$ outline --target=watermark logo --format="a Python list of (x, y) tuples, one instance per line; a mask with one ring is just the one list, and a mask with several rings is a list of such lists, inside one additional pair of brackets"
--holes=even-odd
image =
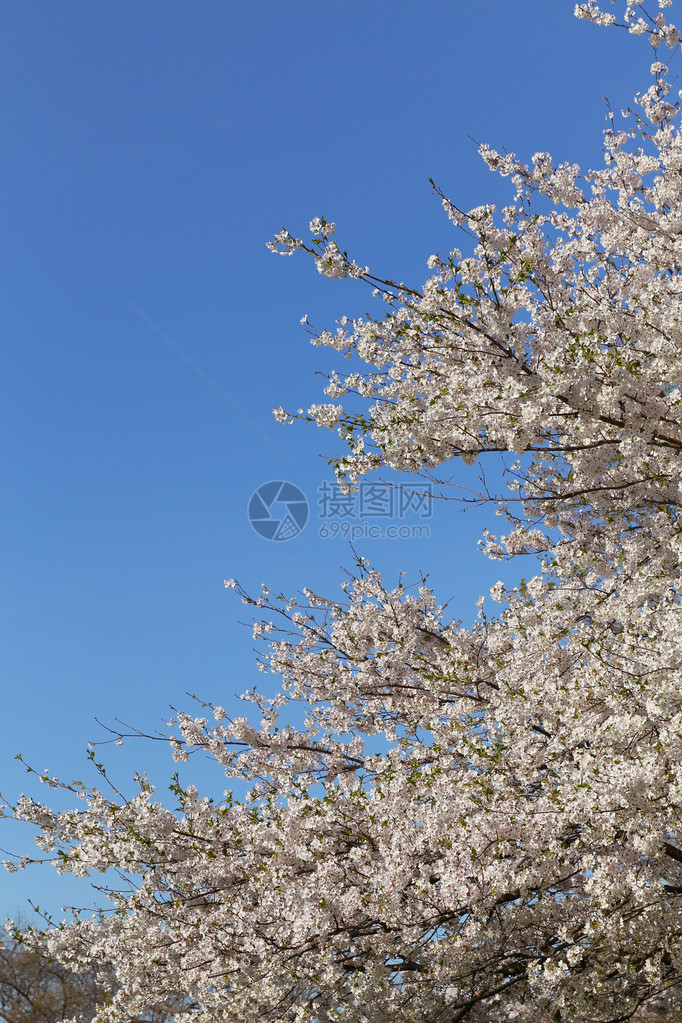
[(298, 535), (306, 525), (309, 514), (309, 505), (304, 493), (295, 485), (287, 481), (278, 480), (262, 484), (251, 496), (248, 506), (248, 518), (253, 529), (262, 537), (270, 541), (283, 541), (291, 539)]
[[(317, 489), (318, 538), (323, 539), (340, 539), (349, 541), (387, 539), (430, 539), (430, 529), (427, 522), (433, 515), (433, 497), (429, 486), (419, 484), (391, 486), (387, 484), (362, 481), (353, 493), (345, 494), (339, 484), (325, 481)], [(252, 494), (248, 507), (249, 521), (256, 532), (267, 540), (280, 541), (291, 539), (299, 534), (306, 524), (309, 516), (309, 504), (303, 492), (296, 485), (283, 481), (272, 481), (261, 486)]]

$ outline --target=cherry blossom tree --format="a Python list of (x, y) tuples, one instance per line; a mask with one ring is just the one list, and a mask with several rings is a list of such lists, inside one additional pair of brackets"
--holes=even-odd
[(509, 455), (508, 490), (496, 497), (507, 532), (482, 541), (490, 558), (532, 557), (535, 575), (511, 589), (498, 583), (467, 628), (451, 618), (426, 585), (389, 587), (364, 559), (338, 601), (316, 595), (251, 597), (230, 580), (257, 616), (253, 634), (267, 641), (260, 668), (282, 679), (279, 696), (245, 695), (256, 714), (232, 719), (217, 705), (174, 718), (169, 739), (177, 762), (203, 750), (246, 795), (213, 801), (174, 781), (175, 807), (164, 806), (142, 776), (134, 799), (74, 784), (75, 809), (59, 812), (26, 797), (4, 812), (39, 826), (39, 843), (61, 871), (84, 875), (116, 868), (122, 878), (98, 917), (79, 916), (47, 932), (50, 954), (66, 963), (115, 964), (119, 989), (101, 1020), (138, 1017), (164, 994), (192, 1001), (194, 1018), (333, 1023), (501, 1021), (585, 1023), (679, 1017), (682, 991), (682, 640), (680, 495), (682, 478), (682, 138), (667, 65), (681, 38), (660, 0), (655, 13), (633, 0), (602, 10), (593, 2), (576, 6), (577, 17), (642, 36), (653, 56), (651, 84), (604, 134), (603, 166), (588, 173), (538, 152), (529, 164), (483, 145), (480, 154), (490, 170), (511, 179), (510, 205), (464, 211), (439, 191), (445, 211), (461, 235), (463, 248), (429, 259), (430, 276), (421, 288), (380, 278), (337, 247), (333, 224), (316, 217), (307, 242), (282, 230), (271, 247), (283, 253), (307, 252), (328, 278), (352, 277), (369, 284), (384, 303), (381, 315), (342, 321), (336, 332), (310, 330), (314, 341), (353, 359), (350, 373), (329, 378), (325, 402), (279, 419), (303, 418), (339, 432), (348, 449), (335, 463), (339, 479), (350, 488), (370, 470), (408, 470), (444, 487), (452, 458), (471, 464), (494, 452)]
[[(95, 1017), (99, 1007), (117, 986), (112, 966), (75, 972), (41, 953), (39, 949), (23, 943), (19, 932), (12, 940), (8, 937), (0, 943), (0, 1019), (5, 1023), (59, 1023), (67, 1019), (75, 1019), (82, 1023), (87, 1023)], [(131, 1019), (131, 1023), (171, 1023), (173, 1011), (182, 1007), (164, 1002), (156, 1006), (140, 1019)]]

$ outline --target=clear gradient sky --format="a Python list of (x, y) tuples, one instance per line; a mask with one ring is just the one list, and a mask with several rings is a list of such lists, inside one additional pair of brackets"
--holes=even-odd
[[(186, 690), (235, 709), (235, 695), (266, 679), (256, 672), (247, 612), (222, 581), (235, 576), (252, 592), (267, 580), (291, 594), (305, 585), (334, 595), (352, 556), (345, 539), (320, 539), (315, 492), (332, 475), (321, 455), (340, 451), (334, 435), (311, 426), (280, 427), (270, 415), (274, 405), (295, 409), (322, 398), (316, 369), (342, 368), (332, 355), (309, 346), (299, 321), (304, 312), (320, 327), (366, 309), (370, 298), (360, 285), (323, 279), (306, 258), (281, 259), (264, 246), (283, 225), (300, 235), (317, 213), (337, 222), (340, 246), (380, 275), (422, 281), (430, 253), (459, 244), (428, 183), (430, 175), (462, 208), (505, 199), (509, 192), (483, 165), (469, 136), (529, 157), (540, 149), (587, 166), (598, 162), (607, 94), (618, 111), (648, 80), (649, 50), (641, 41), (573, 19), (573, 0), (433, 0), (428, 4), (350, 0), (346, 3), (129, 0), (108, 3), (7, 0), (0, 11), (1, 162), (2, 416), (3, 504), (0, 789), (12, 798), (28, 783), (14, 755), (66, 778), (88, 778), (85, 743), (103, 736), (94, 719), (131, 721), (143, 729), (159, 728), (171, 704), (187, 706)], [(439, 504), (429, 522), (430, 539), (358, 541), (356, 546), (393, 580), (428, 572), (441, 600), (452, 598), (452, 616), (471, 619), (474, 600), (503, 574), (475, 551), (484, 517)], [(271, 543), (256, 535), (245, 518), (248, 499), (258, 485), (281, 478), (299, 485), (313, 505), (306, 530), (287, 542)], [(0, 912), (14, 916), (30, 897), (53, 910), (75, 899), (74, 885), (38, 871), (0, 877)], [(104, 754), (121, 784), (143, 766), (163, 783), (167, 758), (160, 744), (137, 742)], [(5, 824), (0, 843), (15, 850), (31, 848), (25, 831)]]

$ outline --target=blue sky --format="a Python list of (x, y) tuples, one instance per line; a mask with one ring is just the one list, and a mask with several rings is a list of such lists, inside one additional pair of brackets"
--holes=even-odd
[[(315, 371), (339, 367), (332, 354), (310, 347), (299, 321), (304, 312), (320, 327), (366, 309), (369, 298), (360, 285), (323, 279), (305, 258), (275, 258), (264, 245), (282, 225), (299, 235), (318, 213), (338, 222), (338, 242), (379, 275), (421, 281), (428, 256), (458, 243), (427, 181), (430, 176), (463, 208), (506, 198), (507, 190), (484, 167), (469, 136), (529, 157), (539, 149), (587, 166), (598, 163), (607, 94), (616, 111), (647, 83), (650, 51), (639, 41), (574, 20), (572, 0), (503, 0), (322, 4), (308, 0), (251, 5), (209, 0), (193, 5), (166, 0), (109, 4), (9, 1), (0, 10), (0, 131), (2, 135), (2, 388), (3, 530), (1, 790), (13, 798), (26, 783), (14, 753), (61, 776), (87, 778), (85, 743), (102, 735), (94, 721), (130, 720), (143, 729), (156, 729), (188, 690), (226, 706), (258, 680), (246, 612), (222, 581), (235, 576), (253, 593), (268, 579), (290, 594), (305, 586), (334, 594), (353, 558), (345, 539), (318, 537), (317, 488), (332, 478), (324, 457), (340, 450), (333, 434), (308, 426), (280, 427), (270, 415), (274, 405), (295, 409), (320, 399), (322, 383)], [(471, 618), (473, 601), (502, 574), (475, 551), (485, 516), (440, 504), (429, 521), (430, 539), (358, 541), (357, 547), (392, 579), (426, 572), (455, 617)], [(311, 503), (311, 518), (301, 535), (280, 544), (263, 540), (249, 525), (245, 512), (252, 491), (269, 480), (295, 482)], [(1, 913), (15, 916), (30, 897), (54, 909), (71, 900), (74, 886), (36, 870), (0, 878)], [(116, 777), (123, 781), (144, 766), (162, 781), (167, 757), (158, 743), (134, 743), (106, 754)], [(14, 850), (31, 846), (24, 831), (5, 824), (0, 842)]]

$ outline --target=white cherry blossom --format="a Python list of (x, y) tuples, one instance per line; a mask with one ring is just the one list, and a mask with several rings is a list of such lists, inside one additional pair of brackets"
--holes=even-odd
[(278, 419), (304, 418), (337, 430), (350, 449), (335, 462), (339, 478), (348, 487), (374, 468), (422, 473), (437, 486), (439, 468), (457, 456), (469, 464), (494, 451), (511, 455), (508, 492), (498, 495), (507, 535), (486, 534), (481, 544), (493, 558), (534, 558), (531, 572), (513, 589), (497, 583), (469, 626), (456, 622), (427, 586), (389, 586), (362, 558), (337, 599), (315, 595), (250, 597), (229, 579), (255, 613), (254, 634), (268, 640), (260, 668), (280, 681), (276, 697), (247, 693), (245, 714), (232, 719), (221, 706), (176, 714), (169, 737), (173, 758), (183, 763), (198, 751), (211, 756), (235, 790), (215, 802), (173, 781), (174, 803), (164, 807), (142, 775), (134, 798), (60, 782), (46, 771), (40, 780), (74, 796), (75, 809), (58, 812), (26, 796), (4, 811), (39, 827), (39, 846), (61, 871), (85, 876), (117, 869), (122, 876), (99, 916), (80, 915), (47, 934), (51, 955), (74, 964), (114, 963), (121, 986), (101, 1020), (133, 1019), (168, 993), (183, 996), (197, 1021), (503, 1023), (636, 1021), (655, 1008), (672, 1019), (682, 992), (682, 537), (682, 134), (663, 55), (680, 41), (662, 0), (654, 13), (633, 0), (602, 8), (593, 0), (576, 7), (577, 17), (647, 37), (658, 48), (650, 87), (637, 97), (625, 128), (611, 121), (604, 138), (604, 165), (588, 172), (539, 152), (529, 162), (482, 145), (481, 156), (491, 171), (510, 179), (510, 203), (500, 211), (489, 203), (465, 212), (437, 189), (462, 246), (431, 258), (422, 288), (373, 276), (330, 240), (334, 225), (315, 217), (309, 243), (282, 230), (270, 247), (287, 255), (302, 250), (329, 277), (357, 277), (385, 301), (380, 316), (346, 320), (312, 339), (354, 359), (351, 374), (331, 376), (326, 401)]

